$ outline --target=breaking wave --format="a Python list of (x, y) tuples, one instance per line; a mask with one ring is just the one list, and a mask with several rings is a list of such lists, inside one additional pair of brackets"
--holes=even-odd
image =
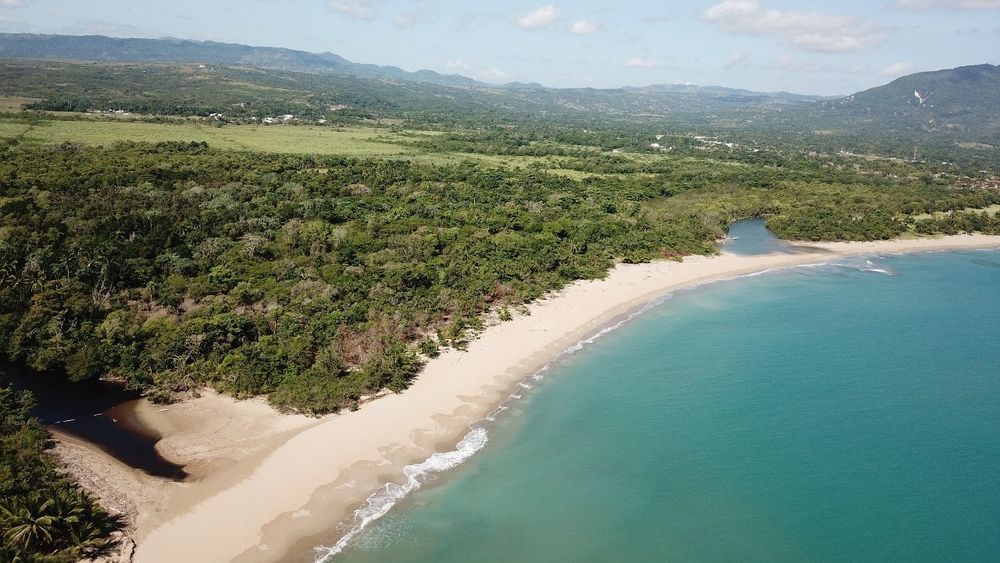
[(388, 483), (367, 498), (364, 506), (354, 512), (354, 524), (333, 547), (316, 547), (318, 562), (326, 561), (343, 551), (351, 541), (371, 523), (385, 514), (400, 500), (419, 488), (428, 475), (442, 472), (455, 468), (484, 447), (488, 440), (488, 434), (485, 428), (478, 427), (472, 430), (460, 441), (454, 450), (446, 452), (436, 452), (423, 462), (405, 466), (403, 470), (405, 480), (404, 484)]
[[(452, 451), (435, 453), (420, 463), (408, 465), (403, 468), (404, 484), (392, 482), (385, 484), (367, 498), (363, 506), (355, 511), (346, 531), (333, 546), (316, 546), (316, 563), (324, 563), (339, 554), (373, 522), (385, 515), (391, 508), (411, 493), (419, 489), (432, 475), (450, 470), (460, 465), (484, 447), (488, 441), (488, 432), (484, 425), (495, 421), (500, 414), (510, 408), (510, 403), (523, 397), (524, 392), (534, 388), (533, 384), (523, 381), (518, 383), (518, 391), (513, 393), (482, 419), (470, 424), (470, 430)], [(660, 304), (671, 297), (669, 293), (635, 310), (619, 321), (576, 343), (565, 350), (527, 379), (537, 382), (544, 378), (545, 373), (561, 359), (580, 350), (607, 334), (621, 327), (639, 315)]]
[[(447, 452), (436, 452), (422, 462), (405, 466), (403, 470), (404, 482), (400, 484), (392, 482), (385, 484), (367, 498), (364, 504), (354, 512), (352, 520), (345, 525), (346, 530), (334, 546), (316, 546), (316, 563), (324, 563), (345, 550), (369, 525), (383, 516), (400, 501), (418, 489), (434, 475), (456, 468), (486, 446), (489, 436), (485, 425), (494, 422), (501, 413), (509, 409), (511, 402), (522, 398), (525, 392), (535, 387), (527, 381), (521, 381), (513, 393), (481, 420), (470, 423), (470, 430), (457, 445), (455, 449)], [(850, 269), (895, 275), (891, 270), (880, 268), (866, 258), (864, 265), (848, 264), (841, 260), (827, 261), (779, 267), (692, 284), (670, 291), (634, 310), (616, 322), (581, 340), (566, 349), (526, 379), (535, 382), (542, 380), (550, 369), (566, 357), (579, 351), (628, 323), (640, 315), (672, 298), (676, 291), (685, 291), (716, 283), (771, 274), (788, 270), (830, 267), (845, 267)]]

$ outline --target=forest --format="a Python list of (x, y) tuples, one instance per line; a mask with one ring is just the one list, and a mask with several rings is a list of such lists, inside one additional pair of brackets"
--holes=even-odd
[[(402, 392), (442, 348), (462, 348), (486, 326), (511, 319), (524, 305), (575, 280), (602, 278), (614, 264), (712, 254), (732, 221), (761, 216), (779, 237), (798, 240), (873, 240), (920, 234), (999, 233), (996, 151), (959, 147), (947, 134), (915, 138), (886, 130), (817, 135), (796, 109), (805, 101), (732, 92), (626, 91), (466, 88), (216, 65), (37, 62), (0, 60), (0, 360), (77, 381), (99, 378), (120, 383), (158, 402), (174, 401), (210, 387), (240, 398), (264, 396), (279, 410), (318, 415), (352, 409), (377, 392)], [(100, 553), (121, 524), (58, 470), (49, 434), (30, 416), (32, 397), (6, 386), (0, 377), (0, 560), (63, 562)], [(285, 114), (295, 117), (266, 127), (263, 119)]]
[[(813, 161), (783, 159), (767, 164), (688, 157), (607, 156), (562, 160), (560, 166), (585, 168), (594, 173), (576, 178), (527, 167), (485, 166), (472, 160), (453, 164), (308, 155), (280, 155), (215, 150), (202, 143), (122, 143), (111, 146), (7, 146), (0, 157), (0, 345), (7, 359), (78, 380), (100, 377), (119, 380), (159, 401), (208, 385), (242, 398), (264, 394), (279, 408), (318, 414), (356, 407), (360, 400), (384, 388), (400, 392), (441, 347), (460, 347), (488, 322), (571, 281), (602, 277), (613, 264), (712, 252), (730, 221), (763, 215), (781, 237), (810, 240), (865, 240), (890, 238), (918, 228), (922, 232), (999, 231), (997, 217), (960, 212), (1000, 203), (1000, 195), (990, 191), (953, 189), (921, 177), (895, 179), (896, 174), (861, 175)], [(961, 213), (918, 220), (924, 214), (950, 211)], [(580, 150), (553, 139), (563, 153)]]

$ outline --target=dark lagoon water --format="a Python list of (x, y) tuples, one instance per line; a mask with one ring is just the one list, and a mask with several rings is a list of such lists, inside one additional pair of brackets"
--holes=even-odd
[(126, 464), (154, 476), (180, 480), (188, 476), (182, 466), (168, 461), (158, 454), (155, 447), (161, 436), (142, 425), (133, 412), (140, 395), (114, 383), (103, 381), (69, 382), (64, 378), (34, 372), (28, 369), (8, 364), (0, 367), (16, 388), (32, 390), (37, 404), (32, 413), (50, 430), (67, 434), (91, 443)]
[(830, 265), (797, 268), (680, 291), (636, 319), (559, 362), (488, 428), (489, 443), (460, 467), (437, 476), (360, 534), (337, 562), (658, 561), (1000, 561), (1000, 315), (1000, 251), (971, 251), (847, 259)]

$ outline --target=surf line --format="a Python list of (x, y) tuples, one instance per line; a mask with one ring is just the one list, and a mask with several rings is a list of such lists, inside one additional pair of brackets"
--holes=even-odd
[[(403, 484), (392, 482), (385, 484), (367, 498), (363, 505), (354, 512), (351, 525), (333, 546), (317, 546), (315, 563), (324, 563), (340, 553), (363, 531), (373, 522), (382, 517), (401, 500), (421, 487), (432, 475), (454, 469), (485, 447), (489, 438), (486, 425), (495, 422), (499, 415), (510, 408), (510, 403), (523, 397), (524, 392), (535, 387), (526, 381), (520, 381), (517, 386), (518, 392), (514, 392), (483, 418), (469, 424), (470, 431), (461, 439), (454, 450), (443, 452), (436, 452), (422, 462), (405, 466), (403, 470), (404, 480)], [(625, 318), (600, 330), (594, 334), (578, 341), (560, 353), (537, 371), (526, 378), (536, 382), (542, 380), (550, 369), (562, 359), (581, 350), (607, 334), (623, 326), (635, 318), (672, 297), (672, 292), (668, 292), (628, 314)]]
[[(422, 462), (403, 467), (404, 484), (389, 482), (382, 486), (369, 496), (361, 507), (354, 511), (351, 522), (339, 540), (333, 546), (318, 546), (313, 549), (316, 553), (315, 563), (325, 563), (345, 550), (351, 542), (372, 523), (382, 517), (401, 500), (421, 487), (432, 475), (454, 469), (485, 447), (488, 441), (488, 432), (485, 426), (493, 422), (514, 401), (522, 398), (524, 392), (535, 387), (523, 380), (516, 386), (520, 392), (512, 393), (485, 417), (469, 424), (470, 431), (460, 440), (455, 449), (445, 452), (436, 452)], [(760, 271), (723, 277), (708, 281), (693, 283), (669, 290), (634, 310), (624, 318), (571, 345), (526, 379), (540, 381), (551, 368), (566, 357), (579, 351), (653, 308), (662, 304), (681, 291), (690, 291), (709, 285), (792, 270), (834, 266), (844, 267), (843, 260), (832, 260), (767, 268)], [(846, 266), (863, 272), (868, 269)]]

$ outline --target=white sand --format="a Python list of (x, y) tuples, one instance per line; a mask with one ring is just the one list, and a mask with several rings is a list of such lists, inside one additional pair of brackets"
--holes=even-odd
[(254, 459), (260, 459), (297, 432), (322, 422), (310, 417), (282, 415), (267, 405), (263, 399), (239, 401), (205, 389), (198, 397), (170, 405), (157, 405), (141, 399), (136, 406), (136, 415), (142, 424), (164, 436), (155, 447), (164, 458), (184, 464), (189, 477), (184, 484), (150, 476), (119, 461), (90, 443), (56, 430), (57, 453), (65, 466), (85, 488), (99, 497), (103, 506), (113, 513), (125, 517), (124, 535), (129, 543), (150, 529), (197, 504), (211, 487), (222, 488), (253, 471)]
[[(401, 469), (405, 464), (422, 461), (435, 451), (452, 448), (467, 431), (469, 422), (482, 418), (522, 380), (563, 351), (636, 306), (683, 286), (782, 267), (828, 261), (841, 256), (926, 250), (1000, 247), (1000, 236), (967, 236), (868, 243), (830, 243), (809, 245), (825, 252), (810, 254), (783, 254), (748, 257), (724, 254), (716, 257), (690, 257), (681, 262), (665, 261), (636, 265), (617, 265), (605, 280), (574, 283), (559, 293), (529, 306), (530, 315), (517, 315), (514, 320), (487, 328), (465, 351), (450, 350), (430, 363), (407, 391), (366, 404), (358, 411), (327, 417), (314, 424), (289, 423), (287, 433), (273, 432), (274, 414), (266, 413), (271, 443), (261, 446), (256, 455), (238, 456), (205, 479), (173, 487), (154, 518), (139, 523), (138, 548), (134, 559), (139, 563), (177, 562), (274, 561), (295, 553), (305, 553), (320, 536), (329, 542), (332, 526), (349, 515), (378, 486), (390, 480), (402, 481)], [(244, 439), (253, 441), (255, 435), (247, 429)]]

